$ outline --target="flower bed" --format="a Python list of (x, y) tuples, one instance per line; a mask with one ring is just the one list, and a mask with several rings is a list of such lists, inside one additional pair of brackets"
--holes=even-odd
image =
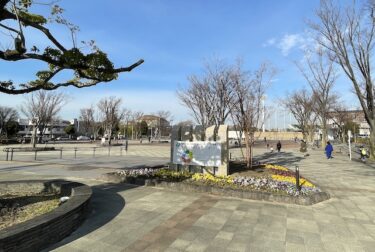
[(192, 174), (188, 172), (184, 171), (179, 172), (163, 168), (158, 169), (150, 168), (144, 168), (140, 169), (130, 169), (122, 170), (117, 172), (117, 175), (124, 176), (131, 179), (140, 178), (146, 179), (150, 178), (155, 179), (159, 179), (165, 181), (178, 182), (191, 178)]
[[(140, 185), (160, 187), (184, 192), (205, 193), (256, 200), (294, 204), (305, 205), (311, 205), (329, 199), (329, 194), (322, 192), (316, 186), (306, 180), (301, 180), (301, 190), (297, 191), (290, 176), (286, 175), (294, 175), (293, 171), (289, 173), (284, 173), (284, 176), (273, 179), (269, 172), (266, 177), (226, 176), (215, 176), (208, 174), (181, 172), (165, 169), (139, 169), (135, 170), (127, 170), (106, 174), (105, 179), (114, 182), (121, 182)], [(286, 167), (267, 165), (264, 169), (283, 171), (288, 171)], [(276, 180), (281, 178), (283, 181)]]
[[(178, 172), (167, 169), (154, 169), (150, 168), (138, 169), (130, 169), (119, 171), (116, 174), (126, 178), (121, 182), (125, 182), (137, 184), (144, 184), (143, 179), (151, 179), (155, 181), (178, 182), (185, 181), (183, 182), (199, 185), (204, 185), (222, 188), (237, 189), (248, 191), (254, 191), (271, 193), (279, 195), (294, 196), (304, 196), (322, 192), (319, 188), (302, 176), (300, 178), (300, 190), (296, 189), (295, 173), (287, 168), (282, 166), (270, 164), (266, 164), (258, 167), (269, 171), (266, 176), (262, 177), (236, 176), (216, 176), (206, 173), (207, 174), (197, 173), (193, 174), (185, 171)], [(150, 183), (155, 185), (155, 182)]]
[(301, 191), (296, 190), (295, 178), (290, 176), (274, 175), (271, 177), (265, 177), (261, 178), (251, 177), (238, 176), (234, 177), (230, 176), (215, 176), (208, 174), (197, 174), (192, 175), (192, 181), (196, 182), (210, 185), (215, 186), (225, 187), (248, 190), (262, 191), (267, 192), (272, 192), (280, 194), (284, 194), (294, 196), (302, 195), (306, 195), (314, 193), (320, 192), (322, 191), (310, 182), (305, 179), (300, 178)]

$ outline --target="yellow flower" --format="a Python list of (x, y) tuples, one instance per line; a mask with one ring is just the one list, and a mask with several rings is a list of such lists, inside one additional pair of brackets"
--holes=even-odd
[(193, 180), (198, 181), (203, 181), (203, 182), (207, 181), (215, 183), (233, 184), (233, 178), (230, 176), (214, 176), (210, 174), (206, 173), (207, 174), (195, 173), (192, 177)]
[[(296, 181), (295, 177), (286, 176), (278, 175), (272, 175), (272, 179), (274, 180), (281, 181), (289, 182), (295, 184), (296, 182)], [(312, 183), (306, 180), (307, 179), (300, 178), (300, 185), (306, 186), (309, 187), (316, 187)]]
[(278, 165), (266, 164), (265, 167), (267, 169), (275, 169), (279, 170), (288, 171), (288, 168)]

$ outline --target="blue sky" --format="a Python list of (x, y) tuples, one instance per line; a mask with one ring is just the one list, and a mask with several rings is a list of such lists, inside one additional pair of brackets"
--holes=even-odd
[[(264, 61), (271, 62), (278, 71), (268, 95), (267, 105), (274, 104), (287, 93), (306, 84), (293, 61), (302, 59), (301, 49), (310, 42), (306, 21), (314, 18), (314, 10), (320, 5), (318, 0), (301, 1), (297, 0), (234, 1), (194, 0), (187, 1), (179, 0), (130, 1), (126, 0), (82, 0), (78, 1), (64, 0), (58, 3), (66, 10), (64, 14), (70, 21), (79, 26), (78, 41), (94, 39), (99, 47), (105, 51), (117, 66), (126, 66), (143, 57), (145, 63), (130, 73), (123, 73), (117, 81), (83, 89), (66, 88), (58, 90), (67, 93), (70, 97), (70, 101), (61, 113), (61, 117), (68, 119), (78, 117), (80, 108), (94, 104), (102, 97), (113, 95), (123, 98), (124, 107), (149, 113), (161, 110), (170, 110), (175, 118), (174, 122), (190, 118), (189, 113), (179, 102), (175, 94), (176, 90), (187, 85), (187, 75), (200, 74), (203, 70), (204, 61), (213, 57), (219, 57), (232, 64), (236, 58), (242, 57), (246, 69), (253, 70)], [(0, 62), (0, 79), (22, 81), (29, 80), (38, 65), (31, 61), (26, 64)], [(0, 105), (17, 106), (23, 101), (23, 97), (0, 94)], [(342, 76), (335, 87), (345, 98), (350, 97), (350, 83)], [(67, 45), (71, 44), (67, 30), (53, 25), (50, 29)], [(30, 37), (36, 43), (44, 43), (42, 34), (29, 31)]]

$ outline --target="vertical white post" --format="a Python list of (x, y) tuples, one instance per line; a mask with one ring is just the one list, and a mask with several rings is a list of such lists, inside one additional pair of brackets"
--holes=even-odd
[(351, 145), (351, 137), (352, 135), (350, 130), (348, 130), (348, 140), (349, 152), (349, 156), (350, 160), (352, 160)]
[(278, 131), (277, 128), (278, 130), (277, 123), (277, 110), (275, 110), (275, 125), (274, 130), (275, 128), (277, 132)]
[(262, 128), (262, 132), (265, 132), (265, 98), (263, 95), (262, 100), (262, 120), (263, 118), (262, 122), (263, 122)]

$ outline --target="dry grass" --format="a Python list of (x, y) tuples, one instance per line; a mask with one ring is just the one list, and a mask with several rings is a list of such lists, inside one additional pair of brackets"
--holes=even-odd
[[(59, 200), (57, 195), (52, 195), (0, 195), (0, 199), (6, 199), (8, 203), (6, 206), (0, 206), (0, 230), (5, 228), (31, 219), (35, 217), (46, 213), (51, 211), (59, 206)], [(13, 200), (14, 202), (10, 204), (8, 200)]]

